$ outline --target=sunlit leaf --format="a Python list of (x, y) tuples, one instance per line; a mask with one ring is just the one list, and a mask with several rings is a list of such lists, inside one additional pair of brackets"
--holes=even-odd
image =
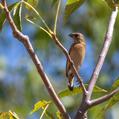
[(40, 119), (42, 119), (45, 113), (47, 115), (46, 111), (49, 105), (48, 103), (47, 105), (43, 107), (43, 111), (40, 117)]
[(96, 93), (107, 93), (108, 91), (100, 87), (95, 85), (94, 88), (93, 92)]
[[(72, 90), (74, 91), (70, 91), (69, 89), (66, 89), (60, 92), (59, 95), (61, 98), (67, 96), (75, 95), (83, 93), (82, 92), (82, 91), (81, 87), (76, 87)], [(107, 91), (106, 90), (101, 88), (97, 86), (95, 86), (93, 92), (94, 93), (106, 93)], [(87, 87), (87, 83), (85, 86)]]
[(2, 4), (0, 2), (0, 9), (3, 9), (4, 8)]
[[(36, 7), (38, 4), (38, 0), (26, 0), (27, 2), (28, 3), (34, 7)], [(30, 8), (29, 7), (29, 9), (30, 9)]]
[(0, 119), (4, 119), (7, 118), (5, 119), (9, 118), (9, 113), (7, 112), (1, 112), (0, 115)]
[(74, 91), (70, 91), (69, 89), (62, 90), (58, 95), (62, 98), (62, 97), (74, 95), (82, 93), (82, 92), (81, 88), (77, 87), (76, 87), (72, 90)]
[[(2, 11), (1, 15), (0, 13), (0, 30), (1, 30), (6, 18), (5, 11)], [(14, 3), (12, 5), (8, 6), (9, 11), (13, 10), (14, 7), (18, 4), (20, 3), (18, 2)]]
[(67, 0), (65, 8), (65, 14), (64, 17), (66, 21), (68, 17), (76, 10), (82, 5), (85, 0)]
[(22, 30), (21, 19), (21, 14), (22, 4), (18, 3), (20, 4), (18, 4), (14, 7), (13, 16), (13, 17), (15, 24), (20, 31)]
[(56, 113), (58, 119), (63, 119), (61, 114), (58, 110)]
[(14, 117), (16, 119), (20, 119), (16, 113), (11, 111), (9, 111), (9, 115), (10, 113), (11, 117)]
[(39, 109), (43, 109), (48, 105), (52, 102), (51, 101), (47, 101), (43, 100), (38, 102), (34, 105), (34, 108), (31, 112), (31, 114), (39, 110)]
[(15, 112), (8, 111), (10, 112), (1, 112), (0, 115), (0, 119), (20, 119)]
[(52, 113), (51, 111), (51, 113), (47, 110), (46, 109), (45, 114), (48, 119), (54, 119), (55, 117)]

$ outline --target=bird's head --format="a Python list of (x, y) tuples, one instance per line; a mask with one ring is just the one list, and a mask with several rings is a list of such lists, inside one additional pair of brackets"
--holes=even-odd
[(78, 32), (73, 33), (69, 34), (70, 37), (73, 38), (74, 42), (77, 43), (83, 43), (81, 42), (85, 43), (85, 39), (83, 34)]

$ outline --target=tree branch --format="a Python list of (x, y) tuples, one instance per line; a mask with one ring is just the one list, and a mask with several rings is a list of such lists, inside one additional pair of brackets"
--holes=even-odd
[(56, 35), (57, 34), (52, 33), (52, 38), (56, 44), (62, 51), (66, 57), (67, 59), (67, 61), (68, 59), (71, 65), (74, 70), (79, 82), (84, 95), (88, 94), (87, 93), (87, 91), (82, 80), (81, 79), (81, 78), (78, 73), (78, 72), (75, 67), (73, 62), (67, 50), (66, 51), (66, 47), (65, 49), (64, 47), (60, 42)]
[(48, 90), (49, 94), (54, 102), (58, 109), (61, 113), (63, 115), (64, 119), (70, 119), (70, 117), (66, 111), (65, 107), (64, 106), (57, 95), (52, 85), (49, 80), (49, 79), (45, 73), (43, 69), (42, 65), (39, 59), (38, 60), (38, 56), (35, 53), (33, 48), (30, 42), (29, 37), (20, 32), (17, 28), (11, 16), (7, 6), (6, 0), (2, 0), (2, 3), (4, 7), (4, 9), (6, 13), (6, 18), (8, 21), (10, 25), (13, 32), (14, 37), (16, 38), (23, 43), (28, 52), (31, 57), (31, 58), (35, 65), (39, 74), (41, 77), (47, 90)]
[(119, 88), (108, 94), (100, 98), (93, 100), (91, 100), (92, 93), (97, 80), (101, 69), (104, 62), (106, 56), (109, 49), (110, 44), (111, 44), (113, 32), (114, 26), (116, 19), (118, 11), (118, 7), (116, 7), (115, 11), (112, 11), (112, 12), (109, 23), (106, 35), (105, 34), (105, 38), (101, 52), (99, 57), (98, 60), (97, 64), (94, 70), (90, 81), (88, 87), (88, 92), (86, 96), (84, 97), (83, 98), (83, 99), (75, 116), (75, 119), (84, 119), (84, 114), (88, 112), (86, 111), (91, 107), (99, 104), (104, 102), (105, 101), (109, 99), (115, 94), (119, 91)]
[(112, 92), (101, 97), (97, 99), (95, 99), (90, 102), (90, 107), (95, 106), (104, 102), (108, 100), (112, 97), (119, 92), (119, 88), (116, 89), (112, 91)]
[(106, 56), (109, 49), (110, 44), (111, 44), (113, 32), (114, 26), (116, 19), (118, 11), (118, 7), (116, 7), (115, 11), (112, 11), (112, 12), (109, 23), (106, 35), (105, 34), (105, 38), (101, 52), (96, 66), (93, 73), (90, 81), (88, 87), (88, 95), (87, 99), (90, 100), (92, 93), (94, 87), (99, 75), (101, 69), (104, 62)]

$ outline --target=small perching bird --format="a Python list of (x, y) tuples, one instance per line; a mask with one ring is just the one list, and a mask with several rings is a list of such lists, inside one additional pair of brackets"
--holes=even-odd
[[(86, 45), (84, 35), (81, 33), (75, 32), (77, 33), (72, 33), (68, 35), (73, 39), (73, 42), (70, 48), (69, 53), (70, 56), (72, 60), (77, 71), (78, 71), (83, 61), (85, 54)], [(75, 71), (73, 69), (69, 61), (70, 60), (67, 60), (66, 65), (66, 75), (68, 79), (68, 86), (70, 90), (73, 90), (74, 82)]]

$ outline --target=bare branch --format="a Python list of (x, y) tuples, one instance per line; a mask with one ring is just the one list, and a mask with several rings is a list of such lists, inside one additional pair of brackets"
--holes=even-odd
[(62, 51), (65, 55), (66, 57), (69, 61), (74, 70), (79, 82), (82, 89), (84, 95), (88, 94), (87, 93), (87, 91), (82, 80), (81, 79), (81, 78), (78, 73), (71, 58), (67, 50), (66, 51), (66, 47), (65, 49), (64, 47), (60, 42), (56, 35), (53, 33), (52, 34), (52, 38), (56, 44)]
[(109, 49), (110, 44), (111, 44), (113, 32), (114, 26), (116, 19), (118, 11), (118, 7), (116, 7), (115, 11), (112, 11), (112, 12), (109, 23), (106, 35), (105, 34), (105, 39), (103, 45), (98, 61), (93, 73), (90, 81), (88, 87), (88, 94), (85, 96), (84, 96), (80, 106), (79, 107), (75, 116), (75, 119), (84, 119), (84, 115), (90, 107), (97, 105), (109, 99), (115, 94), (119, 91), (119, 89), (114, 90), (113, 92), (106, 95), (102, 97), (91, 101), (91, 98), (93, 90), (99, 75), (101, 69), (104, 62), (106, 56)]
[(43, 81), (45, 86), (47, 89), (49, 93), (49, 94), (54, 102), (61, 113), (63, 115), (64, 119), (70, 119), (70, 117), (66, 111), (65, 107), (64, 106), (57, 95), (52, 85), (49, 80), (49, 79), (45, 73), (43, 69), (42, 65), (39, 59), (38, 60), (38, 56), (35, 53), (33, 48), (30, 42), (29, 37), (20, 32), (17, 28), (11, 16), (6, 3), (6, 0), (2, 0), (2, 3), (4, 7), (4, 9), (6, 13), (6, 17), (12, 29), (14, 37), (16, 38), (23, 43), (28, 52), (31, 57), (31, 58), (35, 65), (39, 74), (41, 77)]
[(119, 93), (119, 88), (118, 88), (114, 90), (108, 94), (105, 95), (101, 97), (90, 101), (89, 99), (88, 102), (84, 96), (84, 99), (82, 101), (80, 106), (78, 110), (74, 119), (85, 119), (86, 118), (85, 115), (87, 114), (87, 110), (93, 107), (94, 106), (95, 106), (104, 102), (108, 100), (114, 96), (115, 94)]
[(92, 100), (90, 104), (90, 107), (95, 106), (104, 102), (108, 100), (113, 97), (113, 96), (119, 92), (119, 88), (116, 89), (112, 91), (112, 92), (101, 97), (97, 99)]
[(106, 56), (109, 49), (110, 44), (111, 44), (113, 32), (114, 26), (116, 19), (118, 11), (118, 7), (116, 7), (115, 11), (112, 11), (112, 12), (109, 23), (106, 35), (105, 34), (105, 38), (101, 52), (96, 66), (93, 73), (90, 81), (88, 87), (88, 95), (87, 99), (90, 100), (92, 93), (94, 87), (99, 75), (101, 69), (104, 62)]

